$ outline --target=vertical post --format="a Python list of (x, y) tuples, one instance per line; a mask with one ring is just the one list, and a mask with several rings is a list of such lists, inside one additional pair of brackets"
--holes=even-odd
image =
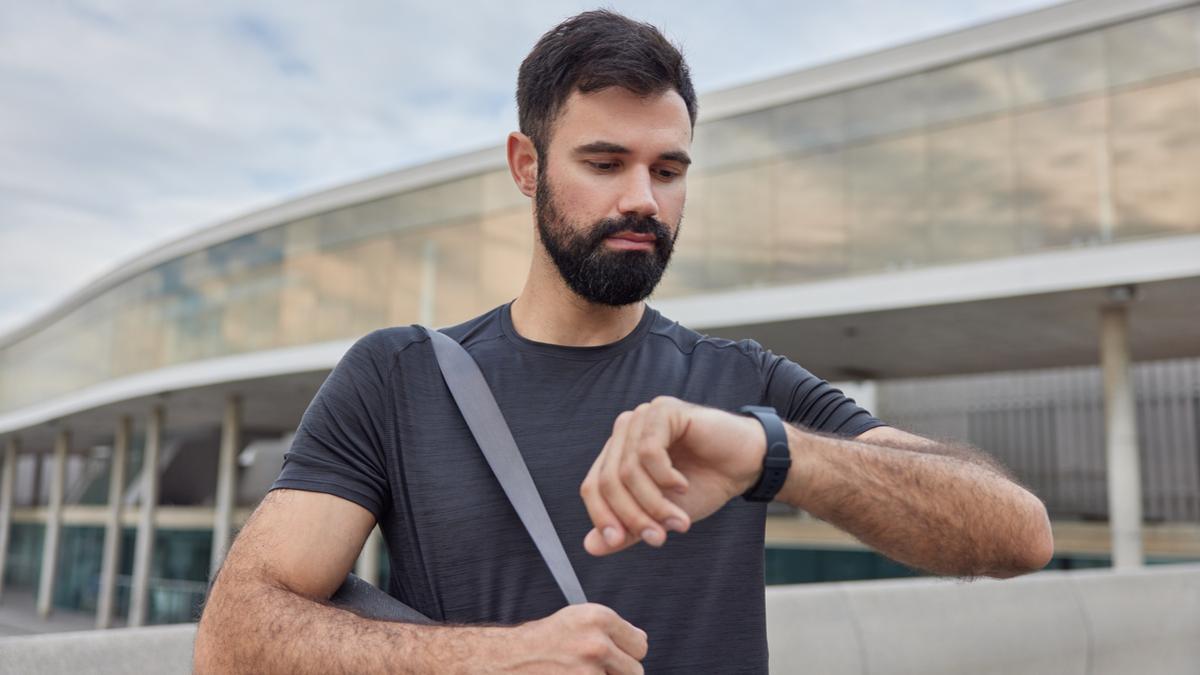
[(1141, 489), (1135, 399), (1131, 381), (1127, 310), (1123, 301), (1103, 308), (1101, 312), (1101, 357), (1104, 383), (1107, 475), (1107, 485), (1113, 566), (1117, 569), (1140, 567), (1143, 563)]
[(226, 399), (223, 419), (218, 461), (217, 481), (214, 504), (214, 518), (212, 548), (209, 579), (214, 578), (224, 558), (230, 539), (235, 498), (236, 468), (236, 455), (240, 447), (241, 425), (241, 398), (234, 393)]
[(155, 515), (158, 498), (159, 473), (158, 468), (164, 413), (162, 405), (156, 403), (149, 414), (146, 433), (140, 488), (140, 508), (135, 553), (128, 626), (135, 627), (144, 625), (147, 619), (148, 588), (152, 565), (155, 531)]
[(19, 450), (19, 439), (15, 436), (10, 436), (7, 440), (2, 470), (0, 470), (0, 601), (3, 597), (4, 581), (10, 533), (10, 525), (14, 500), (16, 461)]
[(438, 246), (435, 240), (427, 239), (422, 249), (421, 283), (419, 293), (419, 301), (418, 320), (422, 325), (433, 328), (436, 310), (436, 290), (438, 259)]
[(37, 601), (37, 610), (40, 617), (47, 618), (51, 614), (61, 533), (65, 475), (65, 468), (70, 438), (69, 429), (63, 428), (57, 433), (53, 454), (53, 464), (51, 468), (51, 480), (44, 541), (42, 564)]
[(375, 526), (371, 531), (363, 546), (356, 564), (356, 574), (364, 580), (373, 585), (378, 586), (380, 581), (380, 572), (379, 559), (382, 537), (379, 527)]
[(96, 627), (102, 629), (110, 627), (115, 603), (116, 580), (120, 561), (119, 555), (122, 531), (121, 515), (127, 463), (132, 427), (131, 419), (127, 416), (121, 416), (117, 423), (110, 465), (110, 482), (108, 494), (108, 505), (97, 608)]

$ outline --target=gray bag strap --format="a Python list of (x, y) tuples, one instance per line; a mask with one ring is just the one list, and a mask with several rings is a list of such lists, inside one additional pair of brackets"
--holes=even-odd
[(584, 593), (507, 424), (487, 383), (474, 360), (458, 342), (439, 331), (422, 327), (430, 337), (441, 372), (470, 430), (502, 488), (538, 549), (568, 602), (573, 605), (587, 602)]

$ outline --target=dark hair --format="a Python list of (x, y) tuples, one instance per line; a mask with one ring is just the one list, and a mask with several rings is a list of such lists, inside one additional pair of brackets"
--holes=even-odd
[(635, 21), (610, 10), (593, 10), (567, 19), (543, 35), (520, 66), (516, 93), (520, 131), (530, 137), (543, 163), (552, 125), (572, 91), (587, 93), (617, 86), (640, 96), (648, 96), (674, 89), (684, 100), (693, 128), (697, 117), (698, 107), (688, 68), (681, 52), (652, 25)]

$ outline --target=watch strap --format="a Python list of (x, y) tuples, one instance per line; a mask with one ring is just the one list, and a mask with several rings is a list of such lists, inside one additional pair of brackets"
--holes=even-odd
[(785, 484), (791, 464), (791, 458), (785, 426), (774, 408), (766, 406), (742, 406), (737, 413), (755, 417), (763, 427), (766, 435), (766, 451), (763, 462), (763, 469), (758, 481), (743, 494), (743, 498), (752, 502), (771, 502)]

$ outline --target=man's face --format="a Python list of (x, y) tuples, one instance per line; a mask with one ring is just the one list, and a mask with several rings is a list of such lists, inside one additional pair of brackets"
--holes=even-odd
[(539, 171), (535, 204), (540, 240), (570, 289), (590, 302), (620, 307), (643, 299), (653, 291), (667, 267), (679, 229), (685, 197), (691, 135), (690, 120), (683, 99), (674, 91), (644, 98), (616, 87), (587, 94), (574, 93), (567, 101), (553, 127), (552, 136)]

